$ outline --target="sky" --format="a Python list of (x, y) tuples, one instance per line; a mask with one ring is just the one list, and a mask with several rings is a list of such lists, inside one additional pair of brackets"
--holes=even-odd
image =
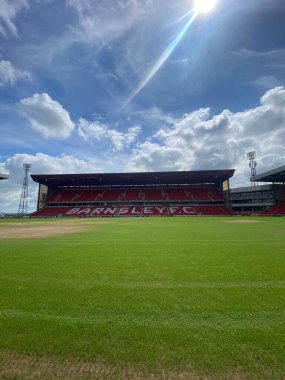
[[(0, 0), (0, 173), (8, 173), (11, 178), (0, 182), (0, 212), (17, 212), (23, 179), (23, 163), (31, 163), (33, 174), (227, 169), (235, 168), (236, 172), (231, 182), (232, 187), (249, 185), (250, 172), (246, 155), (248, 151), (256, 150), (259, 173), (285, 164), (285, 0), (219, 0), (216, 8), (210, 13), (197, 15), (186, 30), (186, 26), (193, 15), (193, 0)], [(36, 210), (37, 185), (29, 180), (29, 212)], [(168, 57), (152, 77), (163, 54)], [(167, 55), (179, 35), (181, 39)]]

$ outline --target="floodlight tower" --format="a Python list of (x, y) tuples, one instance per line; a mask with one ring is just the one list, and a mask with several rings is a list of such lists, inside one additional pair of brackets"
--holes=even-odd
[(27, 214), (28, 206), (28, 183), (29, 173), (31, 168), (31, 164), (24, 163), (23, 166), (24, 174), (24, 178), (22, 187), (22, 191), (20, 200), (18, 212), (18, 216), (23, 216)]
[[(254, 151), (252, 151), (247, 153), (247, 158), (249, 161), (249, 166), (251, 169), (251, 178), (255, 176), (256, 176), (256, 172), (257, 162), (255, 160), (256, 156), (256, 152)], [(256, 185), (256, 182), (251, 182), (251, 185), (254, 186)]]

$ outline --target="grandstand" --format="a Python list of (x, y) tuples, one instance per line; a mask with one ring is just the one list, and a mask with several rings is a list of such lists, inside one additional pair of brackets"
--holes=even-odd
[(234, 188), (231, 189), (231, 200), (232, 210), (237, 213), (245, 215), (258, 214), (262, 213), (275, 206), (276, 204), (276, 193), (278, 193), (279, 186), (271, 184), (267, 184), (265, 185), (260, 185), (244, 187)]
[(222, 216), (233, 215), (230, 210), (229, 179), (234, 175), (234, 169), (227, 170), (190, 171), (170, 172), (120, 173), (70, 174), (31, 175), (32, 179), (39, 184), (38, 201), (37, 211), (30, 216), (34, 217), (111, 217), (116, 216), (120, 217), (157, 216), (195, 216), (199, 215)]
[[(258, 214), (263, 215), (285, 215), (285, 166), (283, 166), (255, 176), (249, 179), (255, 185), (247, 187), (234, 188), (230, 190), (232, 210), (236, 213), (244, 215)], [(264, 184), (255, 184), (261, 182)]]
[(285, 215), (285, 165), (280, 167), (279, 167), (269, 171), (262, 173), (251, 178), (251, 181), (256, 182), (271, 182), (274, 190), (274, 205), (271, 207), (264, 210), (263, 215), (277, 216), (281, 216)]
[(276, 184), (285, 185), (285, 165), (274, 169), (260, 174), (255, 176), (250, 179), (253, 182), (271, 182)]

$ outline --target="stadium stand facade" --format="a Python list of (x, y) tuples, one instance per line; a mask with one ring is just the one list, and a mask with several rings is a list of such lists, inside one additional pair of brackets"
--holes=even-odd
[(30, 216), (34, 217), (101, 217), (176, 216), (186, 217), (184, 216), (212, 215), (227, 216), (233, 214), (230, 210), (229, 179), (234, 175), (234, 169), (224, 170), (136, 173), (122, 173), (43, 175), (31, 175), (32, 179), (39, 184), (38, 201), (37, 211)]
[(250, 179), (254, 183), (260, 182), (267, 183), (261, 185), (237, 188), (231, 189), (231, 196), (232, 210), (237, 213), (244, 214), (276, 215), (285, 215), (285, 166), (283, 166), (255, 176)]
[(271, 182), (274, 190), (274, 194), (275, 204), (274, 206), (269, 208), (263, 212), (263, 215), (278, 216), (285, 216), (285, 165), (282, 166), (274, 169), (260, 174), (255, 176), (251, 178), (251, 181), (260, 182)]
[(266, 185), (262, 185), (245, 187), (235, 188), (231, 189), (231, 196), (232, 210), (237, 213), (246, 214), (261, 213), (276, 205), (276, 187), (271, 184)]

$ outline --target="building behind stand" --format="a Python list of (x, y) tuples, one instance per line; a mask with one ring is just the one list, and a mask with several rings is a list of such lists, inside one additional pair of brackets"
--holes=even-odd
[[(267, 172), (256, 175), (250, 178), (251, 182), (255, 184), (254, 186), (236, 188), (230, 189), (231, 196), (232, 210), (239, 214), (251, 214), (258, 213), (272, 215), (270, 210), (278, 210), (277, 215), (283, 215), (282, 211), (285, 204), (285, 166), (282, 166)], [(256, 184), (262, 182), (263, 184), (258, 185)]]

